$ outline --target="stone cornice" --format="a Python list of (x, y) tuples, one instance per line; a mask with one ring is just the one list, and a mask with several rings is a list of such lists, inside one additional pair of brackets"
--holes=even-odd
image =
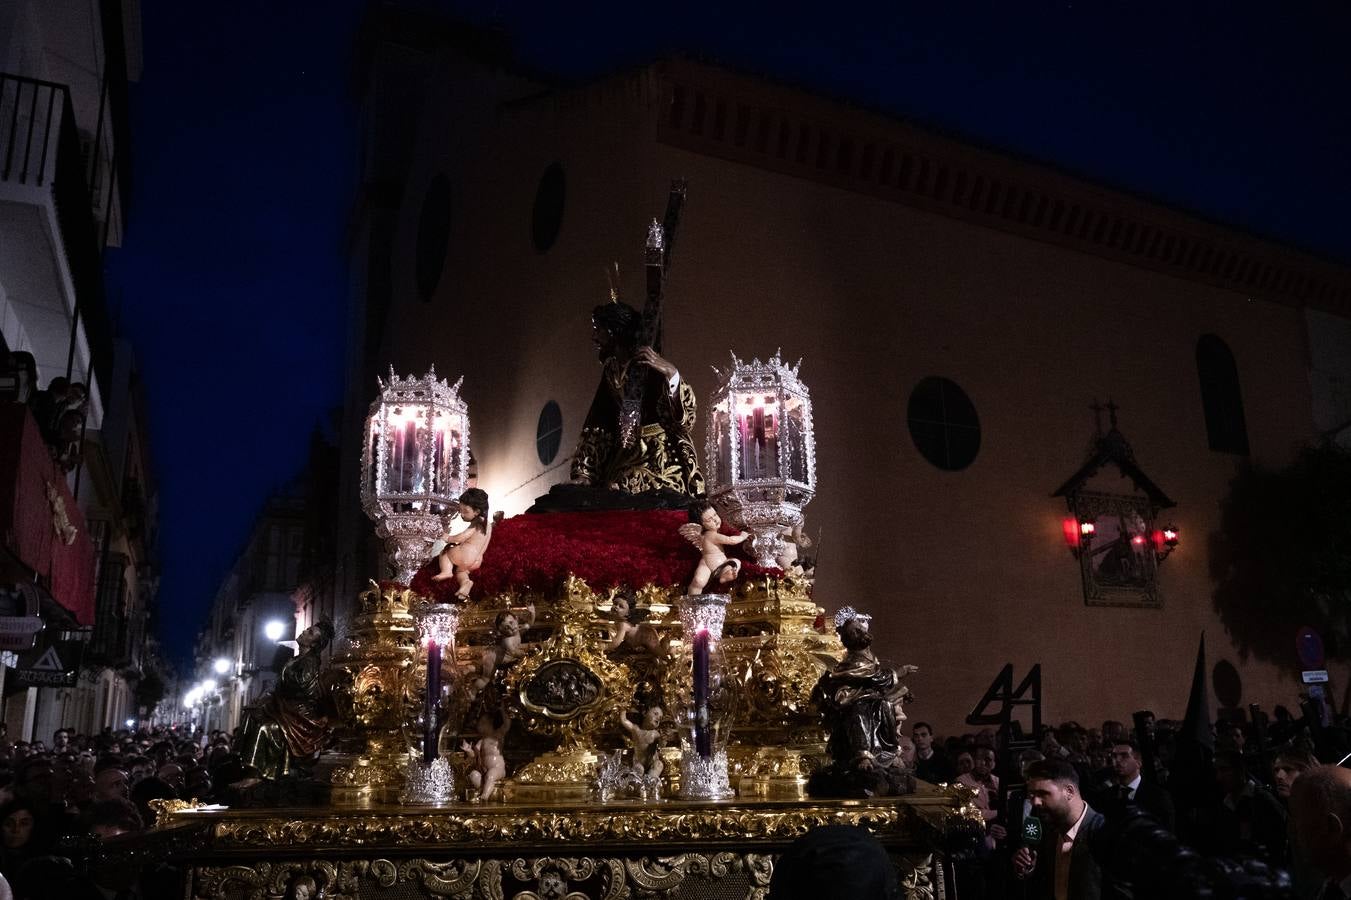
[(1228, 290), (1253, 298), (1351, 316), (1351, 268), (1037, 164), (929, 132), (895, 119), (711, 65), (673, 59), (653, 66), (660, 75), (661, 98), (657, 108), (657, 139), (664, 144), (821, 183)]

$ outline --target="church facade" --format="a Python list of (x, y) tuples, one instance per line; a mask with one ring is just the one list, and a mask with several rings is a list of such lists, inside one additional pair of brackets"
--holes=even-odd
[[(354, 481), (361, 420), (383, 368), (464, 376), (479, 481), (496, 509), (514, 516), (569, 475), (569, 460), (600, 373), (590, 342), (590, 309), (607, 298), (606, 268), (618, 261), (622, 294), (641, 306), (643, 240), (674, 176), (688, 178), (689, 193), (667, 284), (663, 355), (678, 366), (700, 402), (699, 447), (714, 364), (775, 354), (797, 360), (814, 400), (818, 494), (805, 511), (817, 563), (816, 598), (829, 611), (847, 604), (872, 612), (881, 655), (919, 664), (909, 715), (954, 732), (1006, 662), (1018, 677), (1041, 664), (1047, 721), (1125, 719), (1136, 708), (1181, 718), (1199, 635), (1206, 631), (1211, 664), (1230, 662), (1241, 676), (1239, 703), (1294, 704), (1301, 688), (1292, 632), (1288, 666), (1244, 660), (1215, 612), (1209, 548), (1230, 481), (1245, 465), (1282, 465), (1299, 447), (1351, 419), (1351, 269), (1040, 165), (831, 100), (707, 64), (670, 60), (577, 87), (559, 88), (510, 69), (461, 36), (391, 20), (373, 31), (362, 74), (365, 170), (352, 232), (353, 316), (345, 433), (345, 509), (356, 510)], [(354, 591), (370, 558), (369, 525), (353, 516), (342, 526), (347, 585)], [(1158, 497), (1112, 459), (1084, 469), (1107, 442), (1119, 440)], [(1101, 529), (1092, 548), (1066, 539), (1086, 519)], [(1154, 543), (1173, 530), (1177, 547)]]

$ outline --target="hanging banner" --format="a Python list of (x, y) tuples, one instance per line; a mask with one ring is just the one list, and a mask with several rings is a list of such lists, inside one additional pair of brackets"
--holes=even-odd
[(24, 687), (71, 687), (76, 685), (84, 646), (81, 641), (44, 641), (36, 648), (20, 655), (18, 663), (11, 676), (16, 685)]

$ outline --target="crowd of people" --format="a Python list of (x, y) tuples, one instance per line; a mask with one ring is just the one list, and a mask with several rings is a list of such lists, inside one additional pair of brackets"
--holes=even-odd
[(49, 740), (11, 742), (0, 736), (0, 877), (0, 900), (6, 886), (16, 900), (51, 897), (109, 898), (157, 895), (153, 889), (145, 891), (144, 877), (153, 885), (154, 871), (140, 872), (134, 884), (102, 884), (99, 873), (84, 865), (100, 842), (144, 831), (155, 823), (155, 800), (197, 799), (205, 802), (228, 799), (247, 774), (224, 732), (194, 735), (173, 728), (134, 731), (106, 729), (93, 737), (61, 728)]
[[(1323, 898), (1329, 873), (1318, 849), (1321, 814), (1303, 834), (1290, 804), (1303, 791), (1307, 806), (1348, 800), (1345, 820), (1351, 829), (1351, 769), (1326, 771), (1351, 749), (1351, 729), (1294, 718), (1280, 709), (1270, 722), (1219, 721), (1207, 735), (1188, 734), (1182, 724), (1138, 714), (1133, 728), (1112, 719), (1092, 728), (1069, 721), (1015, 745), (1001, 746), (1000, 733), (987, 730), (942, 739), (923, 721), (912, 722), (902, 749), (921, 780), (966, 785), (987, 824), (982, 841), (957, 856), (956, 887), (962, 900), (1184, 896), (1142, 886), (1146, 880), (1167, 877), (1172, 890), (1197, 874), (1197, 860), (1228, 860), (1210, 866), (1234, 890), (1217, 896)], [(80, 865), (100, 843), (141, 832), (154, 824), (157, 800), (190, 799), (236, 805), (251, 773), (233, 750), (230, 734), (159, 729), (83, 735), (59, 729), (49, 741), (0, 741), (0, 900), (7, 885), (17, 899), (56, 896), (107, 898), (147, 896), (143, 871), (137, 884), (103, 885), (95, 868)]]
[[(912, 722), (907, 753), (912, 753), (917, 777), (931, 782), (962, 784), (971, 790), (987, 826), (983, 841), (959, 863), (957, 874), (962, 898), (1067, 898), (1085, 900), (1114, 897), (1192, 896), (1186, 893), (1164, 894), (1186, 880), (1178, 866), (1189, 867), (1189, 878), (1214, 878), (1228, 885), (1228, 896), (1321, 898), (1329, 872), (1320, 870), (1299, 838), (1290, 809), (1292, 791), (1299, 776), (1341, 761), (1351, 747), (1351, 732), (1343, 722), (1326, 727), (1307, 713), (1298, 719), (1279, 707), (1273, 718), (1258, 714), (1255, 722), (1225, 718), (1211, 726), (1160, 720), (1147, 712), (1138, 714), (1132, 726), (1111, 719), (1094, 728), (1067, 721), (1005, 748), (993, 729), (940, 739), (927, 722)], [(1170, 887), (1153, 885), (1166, 874)]]

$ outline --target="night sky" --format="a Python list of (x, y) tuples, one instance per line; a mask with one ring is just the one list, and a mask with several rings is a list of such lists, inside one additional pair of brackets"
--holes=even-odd
[[(704, 57), (896, 114), (1351, 263), (1351, 53), (1351, 7), (1341, 3), (987, 3), (813, 4), (805, 17), (780, 4), (733, 12), (713, 3), (423, 3), (409, 5), (504, 29), (529, 67), (579, 80), (674, 52)], [(135, 185), (125, 247), (108, 253), (110, 300), (121, 331), (137, 348), (147, 390), (153, 459), (160, 490), (162, 577), (160, 631), (173, 658), (186, 661), (212, 596), (241, 547), (265, 496), (301, 470), (310, 433), (340, 401), (347, 292), (342, 236), (354, 194), (356, 146), (351, 54), (365, 5), (361, 0), (291, 3), (240, 0), (229, 4), (144, 3), (145, 71), (131, 95)]]

